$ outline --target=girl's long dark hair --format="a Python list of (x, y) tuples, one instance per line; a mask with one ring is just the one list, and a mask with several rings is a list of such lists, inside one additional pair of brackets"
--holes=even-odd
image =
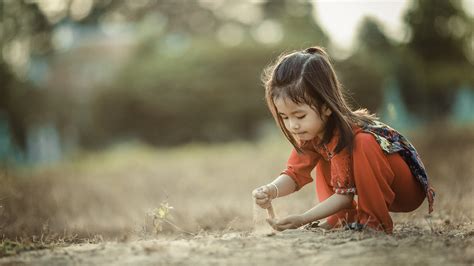
[(267, 67), (264, 71), (262, 77), (265, 87), (265, 95), (267, 104), (272, 114), (283, 133), (299, 153), (303, 152), (300, 146), (293, 136), (286, 128), (282, 119), (278, 114), (274, 100), (281, 97), (287, 98), (298, 104), (306, 104), (312, 107), (317, 113), (321, 114), (324, 103), (332, 112), (327, 121), (325, 131), (323, 138), (323, 143), (328, 143), (332, 137), (335, 129), (339, 130), (340, 136), (339, 141), (335, 149), (336, 153), (347, 147), (352, 148), (353, 137), (352, 124), (362, 125), (365, 123), (370, 123), (377, 118), (365, 109), (360, 109), (353, 111), (345, 101), (342, 91), (342, 86), (339, 82), (330, 61), (329, 57), (322, 47), (311, 47), (304, 50), (283, 54), (277, 59), (275, 63)]

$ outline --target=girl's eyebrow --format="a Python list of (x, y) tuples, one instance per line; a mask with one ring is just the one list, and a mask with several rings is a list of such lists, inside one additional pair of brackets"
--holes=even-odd
[[(295, 111), (294, 111), (290, 114), (303, 113), (306, 111), (302, 110), (297, 110)], [(283, 115), (287, 115), (283, 113), (281, 113), (283, 112), (278, 112), (278, 114)]]

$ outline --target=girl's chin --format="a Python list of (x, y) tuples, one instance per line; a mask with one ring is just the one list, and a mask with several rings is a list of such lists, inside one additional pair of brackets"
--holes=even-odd
[(312, 139), (314, 138), (307, 134), (302, 134), (300, 135), (295, 135), (296, 139), (298, 139), (300, 141), (307, 141)]

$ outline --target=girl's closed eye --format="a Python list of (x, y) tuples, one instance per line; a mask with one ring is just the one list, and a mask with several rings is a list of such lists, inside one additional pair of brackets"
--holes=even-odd
[(297, 119), (302, 119), (306, 117), (306, 113), (305, 115), (297, 116)]

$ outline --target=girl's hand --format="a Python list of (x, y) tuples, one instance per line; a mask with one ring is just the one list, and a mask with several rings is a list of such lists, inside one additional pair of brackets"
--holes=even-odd
[(279, 231), (283, 231), (289, 229), (295, 229), (300, 227), (306, 223), (305, 219), (300, 215), (291, 215), (281, 219), (266, 219), (269, 224), (276, 230)]
[(252, 195), (256, 204), (260, 206), (260, 207), (264, 209), (268, 209), (271, 205), (271, 201), (276, 195), (276, 191), (274, 187), (270, 185), (265, 185), (253, 190)]

